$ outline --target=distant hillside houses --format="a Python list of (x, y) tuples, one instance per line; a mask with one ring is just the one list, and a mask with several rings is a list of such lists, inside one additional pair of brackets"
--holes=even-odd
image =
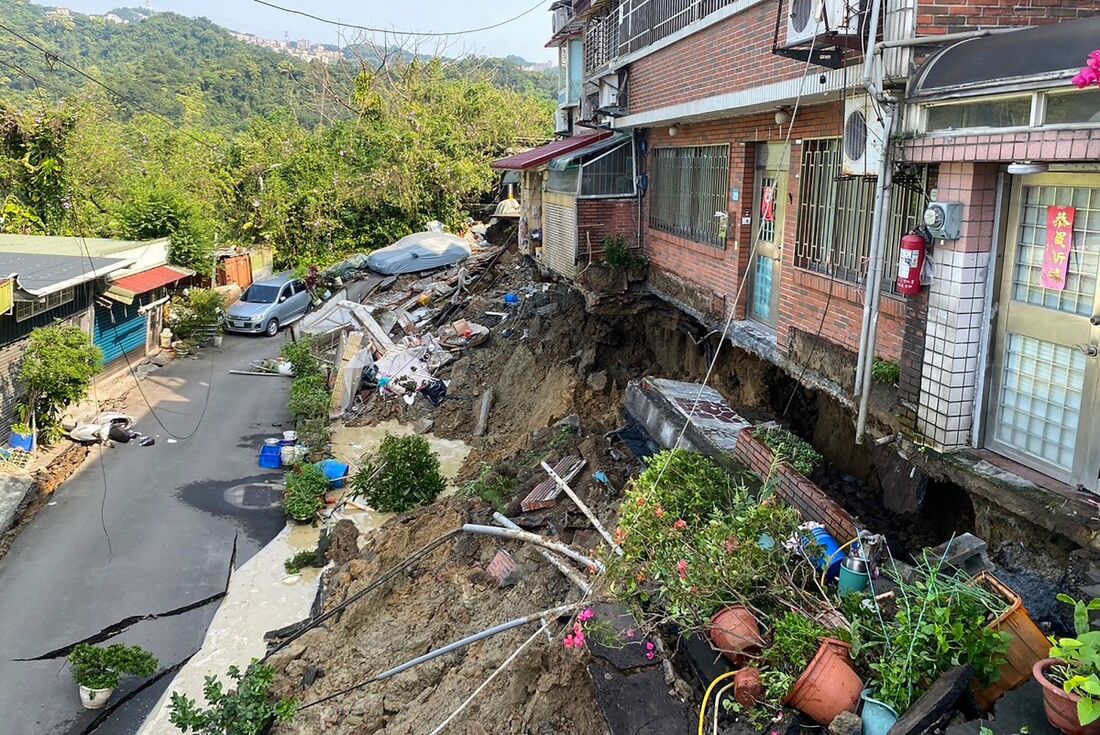
[(320, 61), (331, 64), (345, 59), (345, 53), (320, 44), (311, 44), (309, 40), (303, 39), (293, 42), (286, 40), (275, 40), (263, 38), (250, 33), (243, 33), (230, 31), (231, 35), (244, 43), (269, 49), (307, 61)]

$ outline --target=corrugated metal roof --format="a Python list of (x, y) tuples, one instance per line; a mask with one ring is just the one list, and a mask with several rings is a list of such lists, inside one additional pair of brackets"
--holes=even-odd
[(630, 136), (622, 133), (618, 133), (594, 143), (555, 158), (549, 164), (549, 170), (554, 171), (563, 171), (571, 164), (584, 158), (629, 142)]
[(194, 271), (168, 266), (160, 266), (139, 273), (123, 277), (113, 281), (109, 290), (119, 289), (135, 294), (145, 293), (194, 275)]
[(108, 257), (145, 246), (167, 243), (169, 238), (141, 241), (134, 241), (100, 238), (93, 238), (0, 234), (0, 255), (8, 253), (24, 253), (44, 255), (81, 255), (85, 257)]
[(611, 136), (612, 132), (602, 132), (597, 134), (577, 136), (560, 140), (505, 158), (496, 160), (491, 163), (492, 168), (499, 170), (526, 170), (539, 167), (546, 164), (551, 160), (573, 150), (587, 146)]
[(17, 288), (33, 297), (37, 297), (86, 282), (126, 267), (133, 261), (129, 259), (85, 257), (64, 255), (0, 252), (0, 274), (14, 276)]

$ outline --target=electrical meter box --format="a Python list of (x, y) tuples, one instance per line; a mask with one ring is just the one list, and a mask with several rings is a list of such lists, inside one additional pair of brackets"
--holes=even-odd
[(932, 236), (937, 239), (958, 240), (961, 234), (963, 204), (956, 202), (931, 202), (925, 210), (923, 219)]

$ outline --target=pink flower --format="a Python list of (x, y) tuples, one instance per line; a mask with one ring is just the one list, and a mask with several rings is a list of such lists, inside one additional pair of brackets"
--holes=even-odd
[(593, 619), (596, 615), (593, 609), (589, 608), (585, 608), (578, 616), (578, 620), (583, 623)]
[(1090, 53), (1086, 63), (1088, 67), (1089, 67), (1100, 72), (1100, 48)]
[(1085, 88), (1097, 83), (1099, 79), (1097, 70), (1090, 67), (1086, 67), (1080, 71), (1077, 75), (1073, 77), (1072, 82), (1078, 88)]
[(652, 660), (655, 658), (655, 654), (651, 651), (650, 651), (645, 654), (645, 655), (648, 660)]
[(682, 530), (687, 527), (687, 523), (683, 519), (679, 519), (673, 523), (673, 528), (677, 530)]
[(681, 559), (677, 563), (677, 569), (679, 576), (681, 580), (685, 580), (687, 578), (688, 570), (688, 564), (686, 560)]
[(663, 518), (666, 514), (666, 512), (661, 505), (658, 505), (655, 510), (654, 513), (657, 518)]
[(625, 635), (627, 639), (633, 639), (635, 636), (635, 631), (633, 628), (629, 628), (625, 631)]
[(565, 636), (563, 640), (563, 646), (568, 649), (573, 649), (575, 644), (573, 635), (570, 634)]
[(647, 641), (645, 645), (647, 651), (652, 651), (655, 649), (655, 645), (651, 642)]
[(586, 638), (583, 632), (579, 632), (574, 634), (574, 647), (578, 649), (583, 649), (586, 643)]

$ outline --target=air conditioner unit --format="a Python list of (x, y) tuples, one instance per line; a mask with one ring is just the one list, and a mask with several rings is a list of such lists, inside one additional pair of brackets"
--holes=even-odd
[(599, 86), (598, 95), (599, 108), (613, 108), (619, 106), (620, 79), (618, 74), (610, 74), (600, 78), (598, 82)]
[(886, 134), (884, 125), (869, 97), (865, 94), (845, 100), (845, 119), (842, 146), (842, 174), (846, 176), (874, 176), (878, 175), (886, 145)]
[(827, 38), (829, 43), (833, 43), (838, 35), (843, 37), (859, 35), (861, 28), (861, 22), (865, 9), (865, 0), (789, 0), (789, 7), (786, 42), (788, 47), (812, 42), (816, 38)]
[(560, 108), (555, 113), (555, 133), (561, 135), (570, 135), (572, 132), (572, 118), (570, 109)]

